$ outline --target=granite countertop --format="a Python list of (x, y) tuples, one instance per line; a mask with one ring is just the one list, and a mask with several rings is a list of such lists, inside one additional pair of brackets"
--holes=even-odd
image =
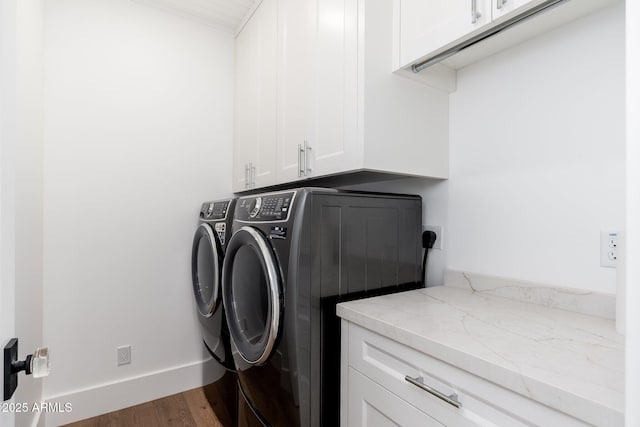
[(608, 426), (623, 425), (624, 379), (624, 337), (615, 331), (615, 322), (609, 319), (557, 309), (449, 286), (441, 286), (338, 304), (337, 313), (340, 317), (518, 393), (591, 424)]

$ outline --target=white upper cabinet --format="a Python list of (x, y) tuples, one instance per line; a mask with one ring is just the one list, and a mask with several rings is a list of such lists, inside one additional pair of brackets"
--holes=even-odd
[(277, 157), (277, 181), (282, 182), (290, 182), (303, 178), (302, 163), (302, 151), (304, 142), (308, 137), (308, 130), (311, 117), (311, 98), (310, 71), (313, 65), (311, 48), (312, 38), (311, 20), (308, 0), (279, 0), (278, 9), (278, 67), (277, 124), (278, 134)]
[[(365, 170), (398, 174), (443, 178), (448, 176), (448, 94), (415, 83), (392, 73), (394, 26), (392, 17), (394, 0), (269, 0), (276, 3), (277, 26), (273, 33), (277, 46), (275, 79), (277, 86), (274, 99), (271, 85), (266, 92), (264, 80), (273, 73), (262, 68), (275, 66), (270, 60), (243, 63), (244, 38), (268, 0), (263, 1), (237, 38), (236, 122), (234, 191), (341, 173)], [(256, 179), (245, 186), (243, 165), (257, 166)], [(253, 150), (264, 155), (252, 156), (247, 152), (247, 138), (257, 143)], [(256, 98), (260, 99), (256, 112), (242, 110)], [(263, 157), (272, 152), (275, 166), (269, 156), (263, 168)], [(255, 114), (259, 129), (253, 132), (244, 128), (256, 129)], [(261, 75), (258, 85), (252, 80)], [(275, 138), (277, 149), (270, 145)]]
[(278, 121), (279, 137), (278, 170), (280, 183), (311, 177), (352, 170), (357, 158), (357, 146), (358, 32), (357, 0), (280, 0), (279, 35), (280, 40)]
[(360, 164), (361, 152), (358, 139), (358, 0), (319, 0), (311, 3), (311, 14), (313, 33), (311, 44), (314, 53), (312, 66), (309, 74), (312, 90), (311, 119), (307, 137), (307, 151), (306, 158), (307, 176), (316, 176), (330, 174), (357, 168)]
[(394, 0), (394, 38), (393, 69), (399, 74), (450, 92), (455, 90), (456, 70), (557, 27), (618, 0), (578, 0), (574, 1), (554, 0)]
[(234, 129), (233, 164), (233, 188), (235, 192), (249, 187), (249, 164), (257, 143), (256, 134), (257, 121), (255, 118), (256, 110), (251, 93), (258, 91), (254, 84), (255, 80), (251, 74), (251, 63), (254, 45), (252, 38), (252, 28), (246, 29), (236, 37), (235, 54), (235, 90)]
[(532, 4), (536, 0), (492, 0), (492, 19), (496, 20), (512, 12), (524, 7)]
[[(487, 25), (492, 20), (492, 0), (406, 0), (401, 0), (400, 13), (400, 26), (402, 45), (400, 51), (402, 66), (422, 57), (427, 52), (437, 51), (452, 42)], [(493, 0), (494, 3), (503, 0)]]
[(259, 186), (266, 186), (276, 183), (277, 160), (276, 156), (277, 138), (276, 120), (277, 78), (277, 0), (264, 0), (236, 39), (235, 129), (234, 142), (233, 191), (241, 191)]
[(393, 0), (311, 0), (312, 64), (308, 74), (311, 86), (310, 122), (305, 140), (308, 148), (302, 157), (307, 178), (352, 171), (372, 171), (430, 177), (444, 178), (448, 177), (448, 97), (446, 93), (432, 90), (392, 74), (393, 30)]

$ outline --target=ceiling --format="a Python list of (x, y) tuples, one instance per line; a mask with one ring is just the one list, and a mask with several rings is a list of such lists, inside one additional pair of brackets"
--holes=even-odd
[(136, 1), (161, 8), (169, 11), (183, 15), (187, 15), (215, 26), (219, 26), (230, 30), (235, 31), (255, 4), (261, 0), (134, 0)]

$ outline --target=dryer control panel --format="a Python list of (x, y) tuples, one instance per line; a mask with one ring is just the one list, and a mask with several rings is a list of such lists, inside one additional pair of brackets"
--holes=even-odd
[(222, 220), (226, 218), (228, 209), (231, 202), (231, 200), (226, 200), (224, 201), (206, 202), (202, 204), (200, 214), (200, 218), (204, 220)]
[(284, 221), (288, 220), (290, 210), (295, 196), (295, 192), (285, 192), (281, 193), (277, 193), (239, 199), (235, 216), (236, 220), (260, 222), (277, 221)]

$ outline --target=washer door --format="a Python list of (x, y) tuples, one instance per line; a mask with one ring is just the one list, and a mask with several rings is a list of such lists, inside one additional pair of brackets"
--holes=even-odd
[(280, 333), (283, 304), (282, 281), (276, 258), (270, 244), (262, 232), (255, 228), (245, 226), (234, 233), (228, 245), (223, 268), (222, 291), (227, 321), (231, 337), (242, 359), (252, 365), (261, 365), (265, 363), (276, 348)]
[(205, 317), (211, 317), (218, 307), (220, 299), (220, 283), (222, 260), (222, 248), (217, 235), (210, 225), (206, 224), (201, 224), (196, 231), (193, 242), (192, 251), (192, 279), (193, 289), (199, 313)]

